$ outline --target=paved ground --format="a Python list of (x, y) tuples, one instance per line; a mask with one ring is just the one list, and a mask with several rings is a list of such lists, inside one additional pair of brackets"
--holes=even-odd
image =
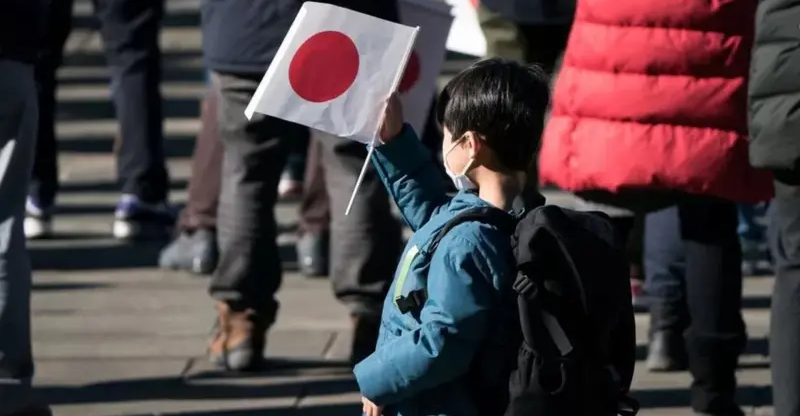
[[(117, 196), (113, 179), (112, 138), (116, 128), (108, 98), (107, 73), (97, 52), (98, 42), (88, 2), (78, 2), (75, 32), (69, 42), (69, 55), (61, 75), (59, 135), (61, 139), (61, 176), (64, 182), (56, 225), (60, 238), (31, 244), (31, 252), (36, 270), (33, 303), (35, 352), (38, 360), (38, 390), (42, 398), (52, 403), (58, 416), (175, 415), (193, 416), (232, 415), (358, 415), (358, 395), (342, 361), (346, 357), (350, 334), (345, 312), (331, 297), (327, 280), (307, 280), (296, 274), (292, 248), (297, 204), (284, 202), (278, 207), (287, 272), (280, 295), (282, 314), (270, 335), (268, 355), (275, 361), (275, 370), (253, 377), (229, 377), (211, 370), (202, 358), (213, 317), (212, 305), (205, 295), (205, 280), (179, 273), (161, 272), (154, 267), (159, 245), (122, 245), (108, 238), (112, 211)], [(169, 0), (171, 11), (164, 34), (168, 146), (176, 201), (183, 201), (193, 137), (197, 129), (197, 99), (203, 92), (196, 0)], [(752, 339), (740, 373), (742, 403), (758, 414), (769, 414), (769, 363), (765, 355), (771, 278), (751, 278), (746, 282), (746, 318)], [(689, 379), (686, 374), (652, 376), (642, 369), (636, 375), (636, 395), (644, 405), (643, 415), (676, 415), (687, 413)], [(641, 360), (647, 324), (645, 314), (637, 315)], [(555, 194), (553, 198), (564, 203), (569, 198)], [(452, 59), (447, 65), (459, 67)]]

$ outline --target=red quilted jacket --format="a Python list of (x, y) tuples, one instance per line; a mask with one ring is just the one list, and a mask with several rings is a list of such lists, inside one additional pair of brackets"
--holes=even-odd
[(574, 25), (554, 92), (552, 114), (544, 134), (540, 158), (540, 180), (571, 191), (602, 190), (614, 192), (624, 188), (646, 188), (675, 190), (745, 202), (768, 200), (773, 192), (770, 172), (753, 169), (748, 162), (747, 124), (747, 85), (756, 2), (751, 0), (579, 0)]

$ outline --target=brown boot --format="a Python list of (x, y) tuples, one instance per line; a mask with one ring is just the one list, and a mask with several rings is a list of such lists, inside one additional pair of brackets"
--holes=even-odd
[(353, 337), (351, 349), (350, 364), (354, 366), (370, 355), (375, 351), (380, 329), (380, 317), (352, 315), (353, 331)]
[(209, 348), (209, 360), (219, 367), (231, 371), (256, 371), (263, 368), (267, 326), (261, 318), (251, 309), (240, 311), (232, 310), (228, 304), (221, 302), (217, 304), (219, 316), (218, 328)]

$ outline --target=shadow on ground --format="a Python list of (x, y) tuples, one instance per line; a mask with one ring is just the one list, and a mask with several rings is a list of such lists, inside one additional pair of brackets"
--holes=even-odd
[[(64, 270), (69, 271), (115, 269), (151, 268), (157, 267), (160, 252), (167, 242), (145, 242), (126, 244), (111, 241), (104, 245), (91, 244), (76, 246), (72, 245), (50, 246), (32, 245), (29, 249), (33, 270)], [(283, 262), (283, 269), (287, 272), (297, 271), (297, 257), (294, 245), (280, 245), (279, 249)]]
[(98, 289), (111, 287), (112, 285), (101, 283), (73, 283), (65, 282), (37, 283), (35, 282), (32, 287), (32, 290), (36, 292), (51, 292), (62, 291), (77, 290)]
[[(97, 383), (74, 387), (60, 387), (40, 386), (35, 389), (39, 399), (52, 405), (79, 405), (144, 401), (175, 400), (209, 401), (220, 400), (238, 400), (326, 396), (357, 392), (357, 386), (343, 363), (317, 362), (309, 361), (297, 364), (290, 361), (283, 363), (283, 368), (245, 377), (225, 375), (212, 372), (201, 373), (190, 378), (172, 377), (138, 379)], [(164, 413), (171, 415), (210, 416), (233, 415), (282, 415), (288, 412), (301, 415), (321, 415), (332, 416), (357, 414), (358, 406), (354, 403), (329, 406), (294, 408), (287, 407), (279, 408), (236, 410), (221, 409), (214, 411)], [(633, 394), (643, 408), (689, 407), (690, 403), (690, 390), (684, 387), (637, 390)], [(768, 406), (772, 404), (771, 389), (767, 386), (748, 386), (740, 388), (737, 395), (739, 404), (745, 407), (759, 407)], [(301, 377), (287, 381), (282, 378), (300, 369), (333, 366), (335, 371), (328, 370), (324, 379), (305, 379)], [(280, 382), (270, 381), (273, 377), (281, 377)]]
[[(67, 140), (62, 140), (58, 142), (59, 153), (74, 153), (87, 154), (110, 155), (113, 153), (114, 143), (114, 137), (78, 137)], [(165, 158), (187, 158), (192, 157), (194, 150), (196, 135), (192, 134), (173, 134), (165, 137), (164, 146)]]
[[(357, 387), (346, 364), (342, 362), (281, 360), (271, 362), (272, 369), (262, 373), (234, 377), (214, 372), (205, 372), (186, 378), (180, 376), (137, 379), (101, 382), (79, 386), (37, 386), (35, 390), (38, 399), (51, 405), (67, 405), (128, 402), (159, 400), (185, 400), (204, 401), (261, 399), (343, 394), (357, 391)], [(308, 368), (326, 369), (324, 379), (303, 377), (299, 374)], [(285, 377), (297, 374), (296, 378), (289, 379)], [(270, 380), (279, 377), (281, 380)]]
[[(765, 338), (749, 338), (745, 350), (744, 355), (760, 355), (765, 357), (769, 356), (769, 351), (768, 340)], [(642, 361), (646, 359), (647, 353), (647, 344), (637, 345), (636, 352), (636, 357), (637, 361)], [(753, 368), (759, 366), (752, 365), (747, 368)]]

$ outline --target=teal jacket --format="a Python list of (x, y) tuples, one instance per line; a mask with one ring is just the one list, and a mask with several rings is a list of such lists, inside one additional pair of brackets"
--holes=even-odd
[[(512, 287), (514, 275), (509, 235), (492, 226), (476, 222), (464, 223), (453, 228), (442, 240), (434, 253), (427, 252), (428, 245), (436, 232), (461, 211), (489, 205), (474, 193), (462, 191), (452, 198), (447, 196), (432, 156), (420, 142), (411, 128), (406, 125), (400, 137), (375, 149), (374, 164), (388, 191), (399, 207), (404, 219), (414, 232), (405, 249), (383, 308), (381, 328), (376, 352), (357, 365), (354, 371), (362, 395), (385, 408), (383, 416), (476, 416), (474, 384), (467, 382), (467, 373), (489, 386), (508, 386), (509, 359), (516, 359), (516, 350), (511, 351), (510, 330), (516, 311), (516, 303)], [(427, 289), (427, 298), (420, 313), (401, 313), (394, 299), (419, 289)]]

